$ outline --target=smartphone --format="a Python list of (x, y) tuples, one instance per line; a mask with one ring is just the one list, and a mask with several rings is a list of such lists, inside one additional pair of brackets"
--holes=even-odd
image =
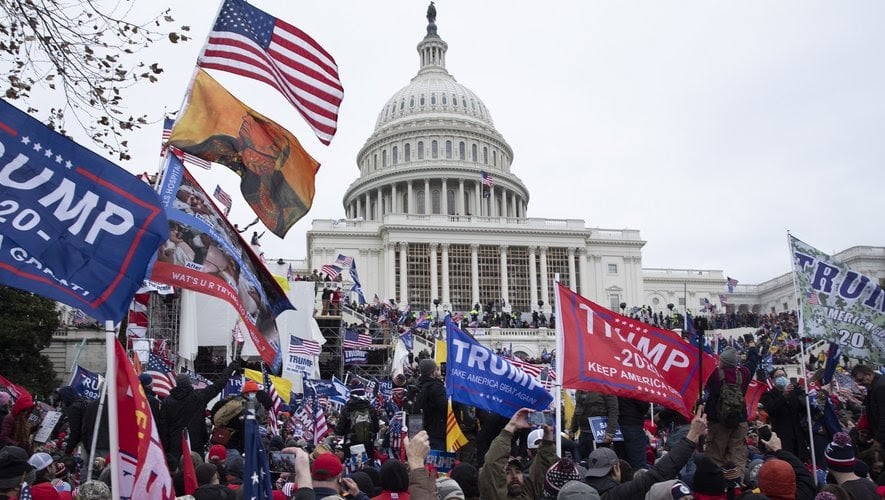
[(540, 426), (553, 426), (554, 418), (554, 413), (547, 411), (533, 411), (529, 413), (528, 420), (531, 425)]
[(765, 441), (769, 441), (772, 437), (772, 433), (771, 429), (769, 425), (762, 425), (757, 429), (757, 433), (760, 439)]
[(270, 471), (278, 473), (284, 472), (295, 473), (295, 454), (291, 453), (286, 453), (278, 451), (272, 451), (270, 455)]

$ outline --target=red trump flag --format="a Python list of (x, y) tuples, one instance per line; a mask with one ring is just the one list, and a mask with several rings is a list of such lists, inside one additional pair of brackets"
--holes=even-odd
[(714, 358), (704, 353), (703, 374), (699, 367), (697, 350), (676, 333), (639, 322), (613, 312), (578, 295), (557, 283), (561, 337), (563, 345), (562, 368), (562, 383), (564, 388), (589, 390), (647, 401), (673, 409), (689, 416), (699, 393), (699, 379), (704, 381), (715, 366)]

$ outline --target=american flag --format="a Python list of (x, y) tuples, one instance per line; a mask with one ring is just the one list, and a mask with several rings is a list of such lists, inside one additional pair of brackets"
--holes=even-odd
[(167, 397), (172, 389), (175, 385), (175, 374), (167, 362), (153, 353), (149, 353), (149, 360), (144, 373), (150, 374), (153, 379), (153, 389), (156, 394), (161, 397)]
[(338, 110), (344, 94), (334, 58), (307, 34), (295, 27), (266, 13), (242, 0), (225, 0), (197, 64), (202, 67), (226, 71), (264, 82), (278, 90), (303, 116), (322, 143), (328, 145), (336, 133)]
[[(211, 162), (185, 152), (177, 148), (169, 146), (169, 148), (173, 153), (177, 157), (182, 161), (202, 168), (207, 170), (211, 170)], [(164, 126), (162, 134), (162, 138), (163, 146), (160, 153), (161, 157), (165, 156), (166, 146), (170, 136), (175, 121), (167, 117), (164, 121)]]
[(492, 176), (488, 173), (485, 171), (481, 171), (482, 183), (485, 186), (491, 188), (494, 184), (494, 180)]
[(340, 274), (343, 269), (335, 265), (330, 264), (322, 265), (321, 271), (328, 275), (328, 280), (335, 280)]
[(405, 422), (405, 412), (397, 412), (395, 416), (391, 420), (388, 432), (389, 432), (389, 447), (391, 458), (403, 461), (406, 461), (404, 443), (404, 439), (407, 433)]
[(30, 486), (26, 481), (21, 484), (20, 491), (18, 497), (19, 500), (33, 500), (33, 498)]
[(213, 196), (217, 200), (225, 207), (225, 216), (230, 212), (232, 205), (232, 200), (229, 194), (224, 191), (220, 186), (221, 185), (216, 185)]
[(720, 303), (723, 305), (727, 305), (728, 303), (728, 295), (720, 293), (719, 295)]
[(271, 379), (266, 370), (264, 363), (262, 363), (261, 368), (262, 368), (263, 384), (265, 386), (265, 390), (271, 398), (272, 403), (268, 417), (268, 426), (270, 431), (275, 437), (280, 435), (277, 418), (278, 415), (283, 403)]
[(239, 318), (232, 329), (232, 337), (235, 342), (239, 343), (243, 343), (245, 339), (244, 334), (241, 327), (241, 320)]
[(813, 292), (809, 292), (805, 295), (807, 296), (807, 301), (809, 304), (816, 305), (820, 305), (820, 301), (818, 295)]
[(734, 291), (734, 286), (735, 288), (738, 284), (738, 280), (734, 279), (729, 276), (728, 278), (727, 276), (727, 285), (729, 293), (733, 293)]
[(334, 264), (343, 268), (352, 266), (353, 261), (353, 256), (346, 256), (342, 254), (339, 254)]
[(202, 389), (212, 385), (212, 382), (205, 377), (196, 372), (183, 368), (181, 372), (188, 375), (190, 379), (192, 385), (194, 389)]
[(547, 365), (539, 365), (525, 362), (515, 358), (506, 358), (511, 364), (521, 369), (527, 374), (538, 380), (545, 388), (549, 389), (556, 380), (557, 376), (555, 370), (551, 367)]
[(287, 270), (287, 280), (290, 281), (295, 281), (295, 273), (291, 263), (290, 263)]
[(94, 322), (94, 321), (80, 309), (74, 309), (72, 316), (71, 321), (74, 326), (84, 326)]
[(314, 432), (313, 441), (314, 445), (319, 444), (330, 432), (322, 407), (314, 397), (311, 405), (313, 408), (313, 414)]
[(290, 335), (288, 353), (294, 355), (317, 356), (321, 353), (321, 346), (317, 341), (303, 339)]
[(348, 329), (345, 332), (342, 344), (343, 349), (369, 349), (372, 344), (372, 337), (366, 333)]

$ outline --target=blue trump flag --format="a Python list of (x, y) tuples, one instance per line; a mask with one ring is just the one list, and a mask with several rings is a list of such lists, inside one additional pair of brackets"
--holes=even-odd
[(156, 193), (145, 183), (116, 165), (57, 133), (4, 101), (0, 101), (0, 253), (0, 283), (31, 292), (69, 305), (100, 321), (120, 321), (126, 314), (132, 298), (143, 282), (152, 258), (169, 233), (167, 220)]
[(78, 394), (87, 399), (93, 400), (98, 398), (100, 394), (100, 379), (98, 374), (85, 369), (78, 365), (74, 373), (70, 386), (74, 388)]
[(446, 319), (447, 347), (447, 368), (446, 387), (447, 395), (455, 401), (510, 417), (519, 409), (525, 407), (537, 410), (547, 410), (554, 397), (534, 378), (496, 354), (459, 329), (447, 315)]

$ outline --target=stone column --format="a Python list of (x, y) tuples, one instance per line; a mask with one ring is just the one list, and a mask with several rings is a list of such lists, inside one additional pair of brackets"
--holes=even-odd
[(550, 311), (550, 304), (549, 297), (547, 261), (547, 246), (540, 246), (540, 278), (541, 282), (540, 299), (544, 301), (544, 308), (545, 312)]
[(508, 206), (507, 199), (508, 193), (506, 189), (502, 187), (501, 200), (501, 216), (506, 218), (509, 215), (507, 214)]
[(447, 185), (447, 179), (443, 177), (442, 181), (441, 196), (441, 213), (444, 215), (448, 215), (449, 211), (448, 208)]
[(442, 252), (442, 299), (441, 297), (442, 304), (450, 304), (450, 292), (449, 269), (448, 250), (449, 252), (449, 243), (441, 243), (440, 245)]
[(478, 249), (479, 245), (475, 243), (470, 245), (471, 251), (471, 283), (472, 301), (471, 306), (479, 302), (478, 261)]
[(538, 299), (538, 288), (536, 270), (536, 246), (528, 246), (529, 254), (528, 260), (529, 268), (529, 276), (530, 298), (530, 309), (535, 310)]
[(424, 191), (425, 209), (424, 214), (427, 215), (432, 214), (431, 200), (430, 191), (430, 183), (429, 179), (424, 179)]
[(383, 208), (384, 204), (383, 203), (383, 199), (382, 188), (378, 186), (377, 191), (377, 219), (380, 220), (383, 218), (384, 213)]
[(586, 297), (591, 295), (589, 283), (589, 278), (587, 274), (587, 267), (586, 263), (587, 255), (587, 251), (586, 247), (578, 247), (578, 258), (579, 288), (579, 292), (581, 295)]
[(476, 180), (475, 183), (475, 191), (476, 205), (475, 210), (473, 215), (480, 216), (484, 215), (482, 207), (482, 186), (481, 181)]
[(500, 245), (500, 255), (499, 259), (500, 263), (501, 289), (502, 299), (504, 299), (505, 303), (503, 310), (508, 312), (512, 309), (509, 297), (509, 283), (507, 269), (507, 255), (508, 245)]
[(368, 190), (364, 195), (364, 200), (366, 216), (365, 217), (366, 220), (372, 220), (373, 213), (371, 209), (371, 201), (370, 196)]
[(385, 263), (386, 267), (385, 293), (384, 300), (395, 297), (395, 249), (396, 243), (392, 242), (387, 242), (386, 247)]
[(567, 248), (568, 274), (569, 272), (569, 287), (572, 292), (576, 292), (578, 288), (577, 285), (576, 274), (574, 261), (575, 253), (575, 249), (572, 247)]
[(493, 216), (497, 216), (497, 205), (496, 194), (494, 186), (489, 186), (489, 193), (490, 195), (488, 199), (489, 201), (488, 216), (492, 217)]
[(394, 182), (391, 186), (391, 213), (399, 213), (398, 205), (398, 201), (396, 184)]
[[(608, 298), (604, 296), (604, 277), (601, 260), (602, 256), (598, 254), (591, 254), (592, 264), (591, 268), (594, 274), (595, 292), (595, 300), (601, 304), (607, 304)], [(589, 297), (593, 301), (593, 297)]]
[(408, 274), (407, 267), (408, 243), (406, 242), (399, 243), (400, 249), (400, 261), (399, 265), (400, 275), (400, 296), (399, 303), (402, 305), (408, 304), (409, 299), (408, 290), (408, 282), (407, 278)]
[(458, 199), (456, 203), (456, 210), (458, 214), (462, 215), (466, 215), (467, 211), (466, 207), (464, 205), (465, 201), (464, 188), (464, 183), (463, 179), (459, 179), (459, 192)]
[(432, 310), (432, 301), (439, 298), (438, 291), (439, 291), (438, 282), (437, 253), (438, 243), (432, 243), (429, 245), (430, 253), (430, 260), (429, 264), (430, 272), (430, 299), (431, 303), (427, 305), (428, 310)]

